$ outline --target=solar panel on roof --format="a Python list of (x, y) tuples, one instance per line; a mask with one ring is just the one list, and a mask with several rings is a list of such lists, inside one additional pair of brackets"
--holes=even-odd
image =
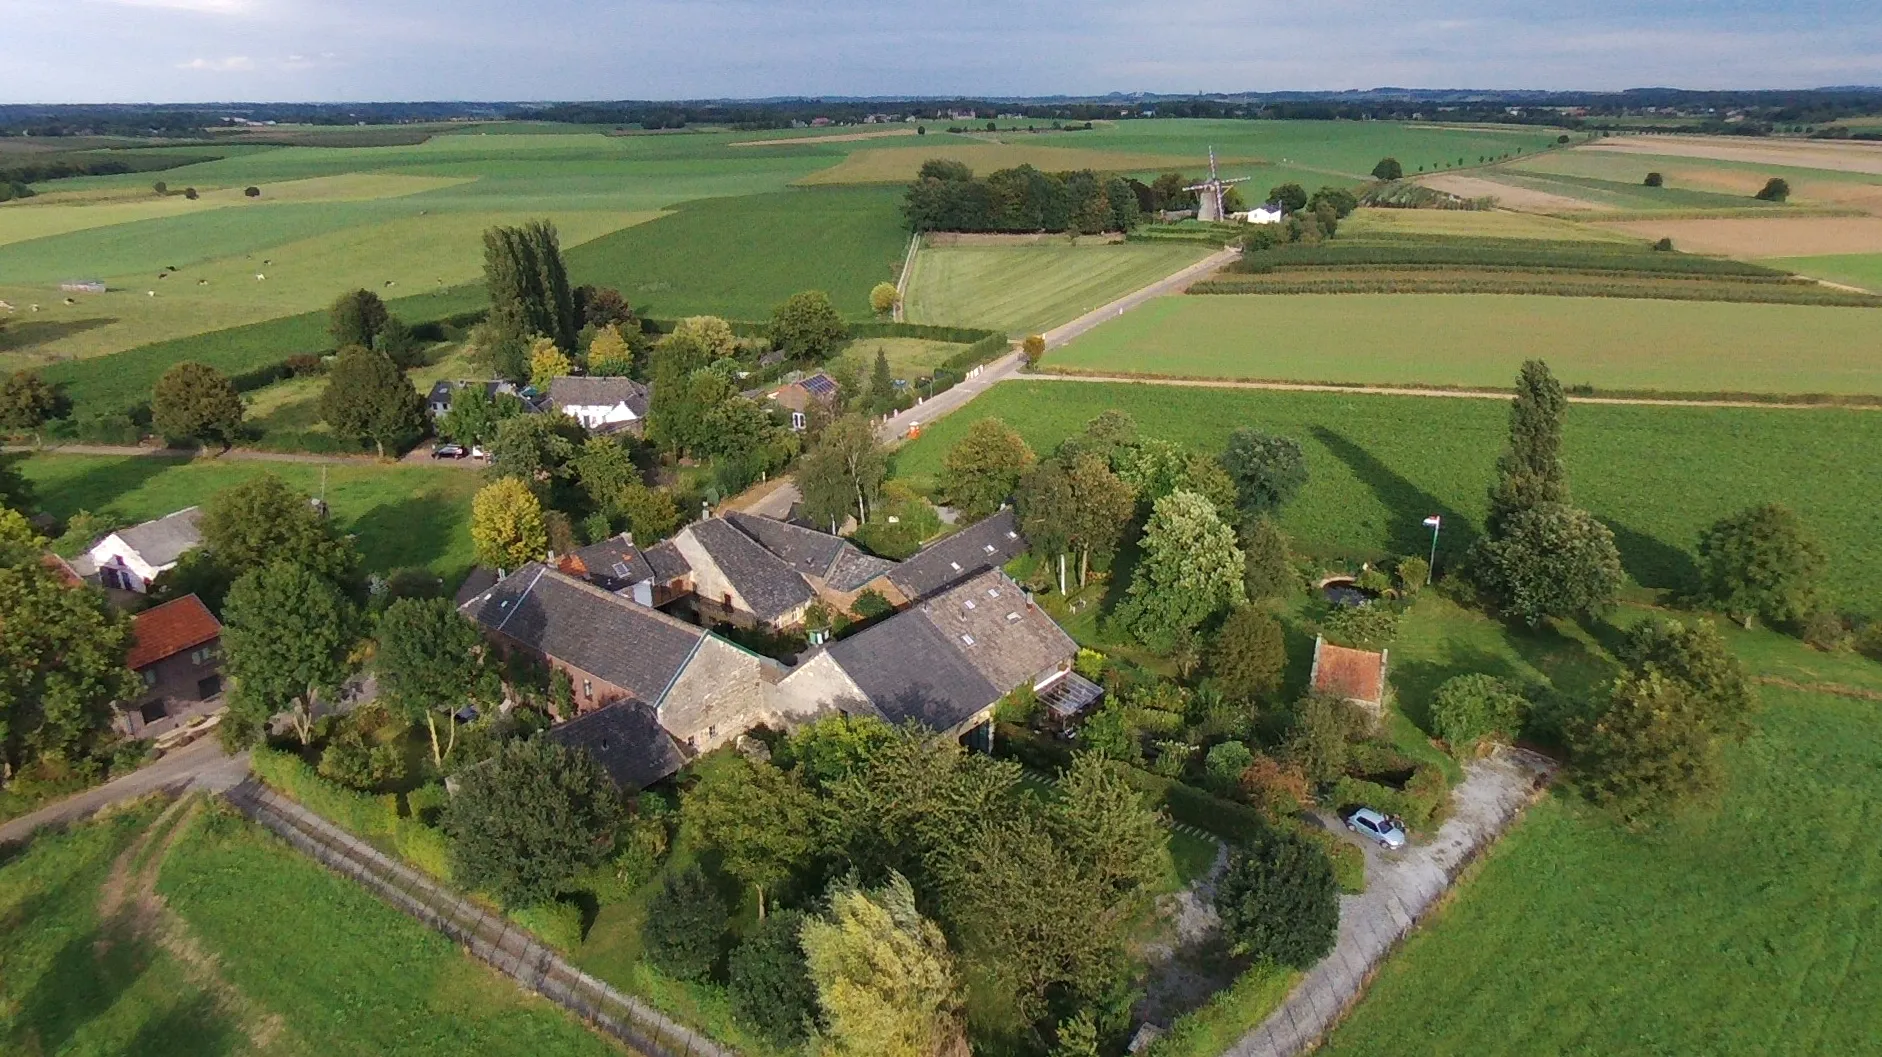
[(819, 374), (802, 380), (800, 384), (807, 392), (819, 396), (833, 395), (837, 390), (837, 386), (831, 378), (823, 374)]

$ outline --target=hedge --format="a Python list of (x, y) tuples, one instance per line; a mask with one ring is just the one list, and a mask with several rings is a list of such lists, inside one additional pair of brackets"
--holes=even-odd
[(441, 880), (451, 879), (449, 847), (444, 833), (415, 819), (401, 815), (398, 795), (375, 796), (348, 789), (322, 777), (297, 755), (259, 746), (251, 751), (251, 769), (262, 782), (358, 837), (390, 844), (393, 851), (407, 862)]
[(1365, 890), (1365, 863), (1363, 850), (1340, 836), (1317, 825), (1301, 822), (1290, 828), (1304, 839), (1318, 846), (1327, 856), (1332, 865), (1336, 881), (1341, 891), (1350, 894), (1359, 894)]
[(1334, 785), (1331, 799), (1342, 815), (1354, 808), (1363, 806), (1403, 818), (1411, 828), (1422, 830), (1441, 821), (1449, 803), (1449, 786), (1440, 770), (1428, 764), (1421, 764), (1403, 790), (1353, 777), (1342, 777)]

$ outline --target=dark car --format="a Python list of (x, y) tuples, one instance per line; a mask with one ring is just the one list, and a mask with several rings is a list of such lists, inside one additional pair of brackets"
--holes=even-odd
[(469, 454), (464, 447), (454, 443), (446, 443), (434, 447), (431, 452), (431, 459), (463, 459)]

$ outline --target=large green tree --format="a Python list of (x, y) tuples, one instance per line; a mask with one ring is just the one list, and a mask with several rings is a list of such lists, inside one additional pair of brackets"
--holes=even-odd
[(493, 478), (516, 478), (540, 496), (549, 497), (569, 476), (571, 463), (586, 440), (585, 431), (576, 420), (561, 412), (543, 414), (525, 414), (502, 420), (488, 449), (492, 462), (489, 472)]
[(1710, 709), (1690, 685), (1654, 670), (1618, 678), (1607, 698), (1586, 715), (1572, 718), (1565, 731), (1578, 784), (1591, 799), (1610, 808), (1626, 822), (1636, 825), (1717, 791), (1724, 784), (1719, 741)]
[(1013, 492), (1021, 477), (1034, 462), (1034, 453), (1018, 433), (999, 419), (987, 418), (975, 422), (944, 458), (943, 490), (947, 502), (960, 509), (967, 518), (978, 520), (994, 512)]
[(353, 545), (309, 497), (269, 472), (214, 494), (204, 508), (200, 528), (205, 548), (232, 578), (278, 561), (305, 567), (351, 593), (360, 586), (360, 559)]
[(235, 684), (231, 710), (241, 715), (241, 730), (258, 731), (272, 716), (287, 712), (304, 746), (312, 742), (315, 715), (322, 701), (332, 701), (349, 673), (348, 657), (359, 640), (359, 621), (356, 606), (331, 582), (305, 566), (279, 561), (243, 574), (231, 587), (224, 604), (221, 644), (225, 655), (224, 668)]
[(1563, 418), (1568, 404), (1562, 388), (1542, 360), (1525, 361), (1519, 374), (1510, 413), (1508, 445), (1496, 463), (1497, 480), (1490, 493), (1490, 509), (1486, 524), (1490, 536), (1503, 535), (1507, 522), (1519, 512), (1547, 504), (1564, 505), (1569, 502), (1568, 482), (1561, 457)]
[[(422, 719), (429, 733), (434, 765), (442, 769), (456, 743), (458, 725), (451, 716), (469, 704), (489, 704), (497, 694), (495, 674), (485, 663), (485, 644), (476, 627), (458, 613), (451, 599), (400, 598), (392, 603), (377, 619), (373, 664), (383, 698), (415, 719)], [(442, 744), (439, 732), (440, 721), (446, 730)]]
[(790, 1045), (803, 1038), (816, 1011), (817, 991), (811, 979), (799, 936), (805, 917), (798, 911), (784, 911), (771, 914), (733, 950), (729, 958), (727, 990), (734, 1017), (757, 1027), (767, 1038)]
[(710, 845), (722, 853), (724, 870), (756, 891), (760, 919), (766, 915), (766, 893), (804, 864), (816, 845), (814, 829), (817, 805), (808, 790), (792, 777), (770, 765), (736, 757), (705, 773), (683, 794), (682, 805), (685, 816)]
[(848, 516), (855, 516), (859, 524), (866, 523), (887, 472), (887, 454), (876, 436), (873, 423), (861, 415), (847, 415), (829, 424), (798, 465), (797, 482), (803, 497), (803, 512), (814, 524), (841, 524)]
[(170, 440), (220, 443), (226, 451), (239, 436), (245, 410), (241, 396), (227, 377), (211, 366), (185, 360), (170, 367), (154, 386), (151, 402), (152, 426), (160, 434)]
[(49, 756), (75, 761), (111, 723), (113, 702), (133, 700), (142, 685), (124, 663), (132, 638), (130, 617), (110, 606), (98, 590), (70, 587), (41, 560), (46, 544), (17, 511), (0, 508), (0, 786), (11, 780), (24, 764)]
[(1550, 503), (1518, 510), (1502, 521), (1499, 534), (1481, 540), (1472, 553), (1476, 579), (1502, 612), (1535, 627), (1551, 617), (1595, 616), (1612, 605), (1622, 584), (1623, 572), (1611, 530), (1586, 512), (1566, 505)]
[(1333, 949), (1339, 922), (1338, 890), (1330, 861), (1324, 852), (1303, 838), (1278, 829), (1262, 834), (1231, 853), (1228, 867), (1216, 884), (1215, 905), (1223, 924), (1223, 932), (1238, 953), (1297, 969), (1307, 969)]
[(1631, 626), (1615, 655), (1635, 673), (1654, 672), (1685, 685), (1696, 695), (1697, 702), (1705, 711), (1707, 724), (1720, 735), (1743, 739), (1750, 731), (1750, 718), (1758, 705), (1751, 680), (1737, 656), (1733, 654), (1714, 625), (1704, 620), (1679, 620), (1657, 615)]
[(729, 925), (729, 912), (715, 885), (696, 864), (680, 871), (669, 872), (648, 905), (648, 916), (641, 933), (648, 960), (661, 971), (684, 980), (704, 980), (710, 977), (721, 953)]
[(1216, 686), (1227, 696), (1244, 701), (1264, 698), (1279, 690), (1287, 659), (1283, 631), (1275, 617), (1257, 606), (1244, 605), (1236, 608), (1224, 622), (1209, 651), (1208, 664)]
[(494, 569), (515, 570), (528, 562), (543, 559), (548, 547), (548, 536), (541, 503), (523, 482), (513, 477), (503, 477), (480, 489), (473, 499), (470, 532), (478, 563)]
[(576, 353), (582, 324), (573, 298), (554, 225), (543, 219), (515, 227), (494, 227), (485, 232), (485, 278), (493, 315), (505, 332), (550, 337), (564, 353)]
[(540, 735), (506, 743), (487, 764), (463, 771), (442, 820), (450, 840), (454, 879), (470, 888), (487, 890), (509, 907), (535, 905), (551, 899), (583, 871), (607, 859), (622, 811), (617, 791), (599, 764), (585, 751), (570, 751)]
[(462, 445), (486, 448), (491, 446), (503, 421), (523, 415), (525, 410), (520, 399), (509, 393), (490, 394), (483, 385), (473, 383), (457, 387), (453, 392), (448, 410), (436, 423), (440, 434)]
[(848, 335), (848, 329), (827, 293), (812, 290), (795, 294), (774, 308), (768, 328), (768, 334), (775, 348), (783, 351), (789, 358), (802, 361), (820, 361), (827, 358)]
[(1195, 492), (1177, 491), (1157, 502), (1140, 543), (1143, 554), (1115, 618), (1139, 641), (1155, 649), (1168, 650), (1179, 634), (1192, 631), (1224, 609), (1244, 601), (1243, 558), (1231, 529), (1221, 521), (1213, 504)]
[(1758, 505), (1717, 521), (1702, 533), (1698, 544), (1701, 590), (1705, 599), (1748, 627), (1760, 618), (1776, 624), (1798, 624), (1819, 605), (1820, 579), (1828, 565), (1821, 546), (1793, 511), (1779, 504)]
[(390, 313), (378, 294), (364, 289), (357, 289), (341, 295), (330, 305), (328, 331), (338, 349), (353, 346), (375, 347), (377, 338), (391, 320)]
[(322, 418), (338, 434), (374, 445), (380, 458), (385, 458), (388, 447), (399, 452), (422, 437), (428, 424), (423, 397), (388, 355), (365, 346), (352, 346), (342, 349), (328, 377), (319, 405)]
[(1289, 542), (1286, 536), (1272, 519), (1263, 517), (1247, 524), (1238, 538), (1245, 557), (1244, 584), (1249, 599), (1254, 601), (1290, 597), (1299, 586)]
[(940, 929), (917, 911), (913, 887), (900, 874), (893, 874), (881, 889), (863, 889), (852, 883), (837, 885), (830, 894), (827, 914), (805, 922), (800, 937), (827, 1029), (819, 1052), (826, 1057), (936, 1057), (965, 1049), (962, 1026), (962, 991), (953, 956)]
[(65, 403), (56, 389), (35, 372), (23, 369), (14, 372), (0, 383), (0, 433), (37, 433), (46, 422), (61, 415)]
[(1049, 560), (1068, 553), (1076, 558), (1078, 584), (1086, 584), (1093, 558), (1106, 559), (1116, 552), (1130, 526), (1137, 499), (1131, 486), (1111, 470), (1105, 459), (1096, 452), (1079, 450), (1068, 459), (1063, 457), (1040, 463), (1019, 481), (1015, 506), (1027, 536), (1036, 551)]
[(1223, 468), (1234, 483), (1238, 507), (1243, 517), (1250, 520), (1274, 515), (1300, 491), (1307, 481), (1308, 472), (1304, 452), (1298, 443), (1290, 438), (1271, 435), (1244, 427), (1233, 432), (1220, 459)]

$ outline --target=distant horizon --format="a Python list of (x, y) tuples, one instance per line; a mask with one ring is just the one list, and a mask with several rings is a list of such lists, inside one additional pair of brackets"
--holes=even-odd
[(0, 98), (25, 105), (196, 104), (235, 100), (672, 101), (807, 98), (1100, 96), (1125, 89), (1169, 96), (1195, 95), (1198, 85), (1243, 85), (1247, 90), (1360, 91), (1354, 85), (1529, 84), (1536, 91), (1616, 92), (1628, 85), (1690, 84), (1696, 90), (1806, 90), (1809, 85), (1882, 85), (1882, 26), (1870, 0), (1802, 0), (1778, 6), (1751, 0), (1566, 0), (1546, 6), (1520, 0), (1459, 0), (1439, 13), (1398, 14), (1352, 0), (1331, 0), (1313, 7), (1268, 0), (1205, 8), (1132, 0), (1037, 0), (1029, 4), (960, 0), (934, 21), (915, 22), (907, 11), (864, 0), (539, 0), (525, 9), (494, 0), (9, 0), (7, 31), (0, 39)]

